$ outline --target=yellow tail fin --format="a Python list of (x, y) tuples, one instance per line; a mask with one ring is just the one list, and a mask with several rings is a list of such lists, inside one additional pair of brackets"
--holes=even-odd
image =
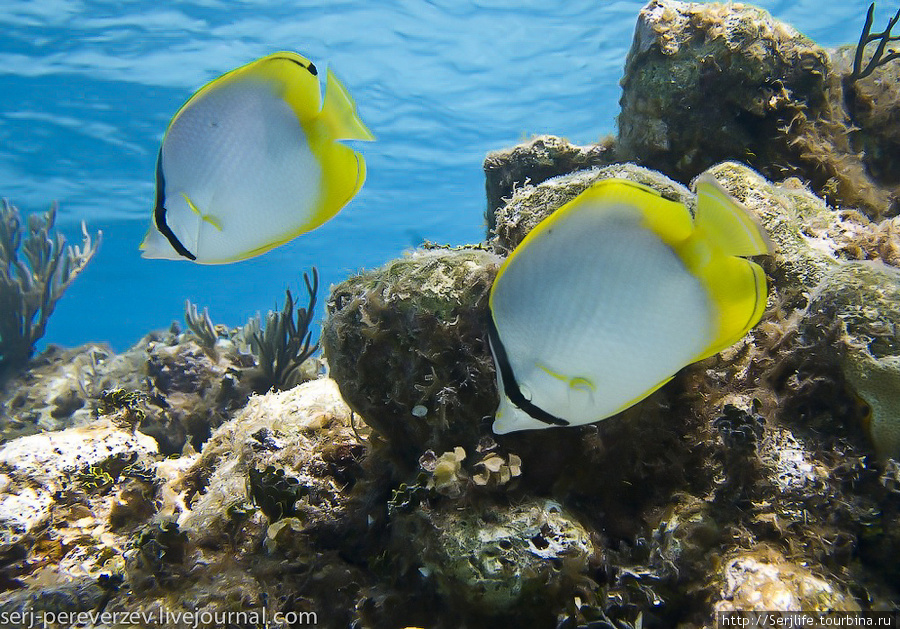
[(360, 119), (357, 112), (355, 102), (329, 68), (327, 73), (324, 103), (321, 115), (324, 122), (333, 134), (334, 139), (359, 140), (373, 141), (375, 137)]
[(718, 320), (714, 339), (703, 353), (694, 360), (699, 360), (717, 353), (737, 342), (759, 321), (765, 311), (768, 293), (765, 273), (759, 265), (749, 260), (733, 256), (723, 255), (717, 257), (703, 269), (702, 278), (716, 309)]
[(695, 227), (703, 233), (710, 242), (727, 254), (741, 256), (763, 255), (772, 253), (773, 248), (770, 240), (764, 229), (750, 212), (734, 198), (709, 174), (703, 174), (696, 181), (697, 205), (695, 220)]

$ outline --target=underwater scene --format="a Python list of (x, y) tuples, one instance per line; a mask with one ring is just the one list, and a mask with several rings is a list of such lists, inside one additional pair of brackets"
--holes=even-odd
[(56, 1), (0, 5), (0, 197), (0, 626), (109, 628), (586, 629), (897, 626), (900, 612), (900, 6), (827, 0), (746, 4), (665, 0), (547, 2), (194, 2), (163, 4)]

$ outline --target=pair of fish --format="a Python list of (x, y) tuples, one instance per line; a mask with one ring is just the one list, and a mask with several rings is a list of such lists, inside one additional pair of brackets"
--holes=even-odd
[[(650, 188), (620, 178), (600, 181), (539, 224), (510, 255), (501, 268), (490, 292), (489, 342), (495, 361), (501, 400), (493, 425), (494, 433), (591, 423), (616, 414), (654, 392), (685, 365), (716, 353), (740, 339), (760, 319), (766, 303), (766, 278), (760, 266), (742, 257), (769, 253), (770, 245), (764, 230), (709, 176), (697, 181), (698, 203), (694, 218), (684, 205), (664, 198)], [(281, 51), (234, 70), (203, 87), (176, 113), (164, 136), (157, 163), (157, 191), (150, 229), (141, 246), (144, 257), (190, 260), (208, 264), (227, 263), (259, 255), (321, 225), (336, 214), (361, 188), (366, 175), (364, 158), (338, 140), (373, 140), (372, 134), (360, 120), (352, 98), (329, 70), (322, 105), (316, 66), (296, 53)]]

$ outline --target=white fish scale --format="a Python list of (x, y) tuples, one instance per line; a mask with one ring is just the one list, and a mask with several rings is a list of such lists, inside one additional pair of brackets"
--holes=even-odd
[[(604, 418), (668, 377), (698, 354), (710, 342), (711, 305), (700, 282), (689, 274), (675, 253), (652, 232), (640, 226), (637, 213), (626, 207), (595, 212), (580, 211), (556, 223), (532, 241), (510, 262), (494, 289), (493, 308), (499, 334), (523, 393), (543, 410), (577, 424)], [(574, 387), (545, 371), (569, 378), (585, 378), (597, 388)]]
[[(301, 229), (310, 219), (320, 200), (322, 168), (310, 151), (302, 128), (289, 104), (276, 96), (266, 83), (246, 80), (210, 91), (182, 111), (167, 133), (163, 155), (168, 223), (179, 237), (186, 234), (183, 244), (195, 254), (227, 257), (268, 244)], [(183, 200), (181, 193), (187, 194), (202, 213), (210, 215), (223, 229), (200, 221)], [(283, 208), (296, 208), (294, 212), (285, 212)]]

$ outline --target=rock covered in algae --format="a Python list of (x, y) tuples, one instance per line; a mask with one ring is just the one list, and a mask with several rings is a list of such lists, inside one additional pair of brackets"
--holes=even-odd
[(87, 426), (21, 437), (0, 447), (2, 490), (0, 494), (0, 556), (4, 557), (3, 579), (17, 578), (25, 585), (37, 584), (50, 590), (73, 579), (94, 578), (117, 571), (133, 519), (146, 518), (153, 511), (152, 498), (156, 444), (150, 437), (123, 429), (102, 418)]
[(595, 552), (589, 532), (574, 515), (552, 500), (530, 498), (512, 506), (495, 505), (485, 510), (460, 510), (454, 505), (439, 509), (421, 509), (398, 515), (392, 525), (393, 543), (427, 580), (435, 582), (439, 591), (466, 609), (492, 615), (501, 614), (515, 607), (537, 610), (561, 598), (561, 592), (571, 589), (574, 583), (588, 573)]
[(900, 458), (900, 270), (878, 262), (848, 262), (838, 266), (825, 276), (813, 293), (808, 310), (800, 324), (800, 332), (807, 341), (832, 347), (831, 359), (836, 361), (849, 386), (870, 406), (871, 413), (868, 423), (868, 431), (877, 452), (884, 457)]
[[(252, 359), (225, 340), (217, 352), (201, 348), (191, 334), (150, 333), (122, 354), (116, 354), (107, 346), (91, 344), (70, 350), (51, 347), (30, 362), (27, 370), (3, 383), (0, 393), (0, 414), (3, 436), (8, 439), (41, 431), (87, 425), (98, 415), (106, 415), (134, 425), (139, 430), (156, 438), (164, 454), (180, 452), (187, 442), (198, 449), (211, 430), (223, 422), (229, 413), (243, 406), (250, 394), (250, 386), (241, 379), (244, 368), (252, 364)], [(123, 400), (131, 400), (128, 408), (105, 402), (105, 395), (118, 390)]]
[[(849, 116), (855, 126), (853, 137), (854, 144), (863, 151), (863, 158), (868, 169), (877, 181), (892, 188), (895, 196), (900, 179), (897, 174), (900, 170), (900, 65), (895, 61), (879, 64), (868, 77), (851, 79), (856, 46), (843, 46), (832, 53), (832, 62), (836, 71), (842, 75), (843, 99)], [(872, 42), (863, 56), (863, 67), (870, 63), (876, 44)]]
[[(213, 433), (200, 454), (161, 461), (157, 471), (163, 482), (157, 493), (161, 511), (134, 535), (127, 556), (127, 575), (135, 596), (114, 598), (110, 610), (148, 612), (193, 610), (220, 613), (230, 610), (268, 607), (273, 611), (318, 611), (321, 626), (348, 626), (359, 589), (367, 579), (359, 570), (339, 557), (337, 548), (346, 540), (339, 526), (347, 514), (350, 492), (359, 476), (363, 447), (351, 422), (351, 414), (332, 380), (323, 377), (286, 391), (252, 397), (245, 408)], [(150, 552), (154, 548), (166, 550), (165, 556)]]
[(252, 397), (245, 408), (215, 431), (196, 460), (171, 487), (178, 492), (169, 499), (169, 507), (182, 528), (195, 540), (228, 539), (236, 520), (256, 518), (253, 514), (258, 508), (265, 517), (259, 521), (270, 523), (289, 517), (297, 519), (304, 530), (332, 524), (344, 513), (349, 490), (355, 481), (364, 449), (351, 425), (350, 411), (341, 398), (333, 380), (321, 378), (287, 391)]
[(483, 167), (485, 173), (487, 200), (487, 225), (489, 234), (493, 230), (495, 213), (518, 188), (527, 185), (536, 185), (553, 177), (581, 170), (608, 165), (613, 159), (613, 142), (611, 138), (599, 144), (587, 146), (574, 145), (562, 138), (548, 135), (541, 135), (517, 146), (488, 153), (484, 160)]
[(497, 254), (505, 255), (512, 251), (538, 223), (598, 181), (611, 178), (620, 178), (636, 182), (658, 190), (664, 197), (693, 205), (693, 196), (685, 187), (657, 172), (631, 164), (626, 163), (579, 171), (550, 179), (536, 185), (525, 185), (516, 189), (507, 203), (496, 210), (490, 242)]
[(779, 180), (791, 175), (812, 182), (813, 189), (835, 201), (865, 209), (870, 215), (881, 215), (889, 209), (889, 195), (873, 183), (849, 139), (851, 129), (841, 105), (841, 87), (826, 51), (788, 25), (772, 18), (766, 11), (747, 4), (691, 3), (672, 0), (652, 0), (640, 12), (632, 46), (626, 59), (619, 121), (618, 157), (652, 167), (680, 181), (687, 181), (717, 162), (730, 159), (745, 161), (768, 177)]
[(487, 297), (500, 261), (495, 255), (477, 248), (419, 250), (377, 269), (353, 276), (333, 288), (327, 305), (328, 317), (323, 332), (323, 344), (332, 377), (338, 382), (344, 399), (371, 426), (401, 451), (407, 449), (416, 456), (425, 450), (446, 451), (457, 445), (472, 446), (486, 426), (485, 419), (497, 409), (493, 366), (486, 340)]
[(763, 546), (753, 551), (746, 551), (727, 561), (720, 574), (720, 600), (714, 604), (715, 612), (786, 611), (860, 611), (859, 605), (850, 594), (838, 585), (812, 573), (808, 568), (790, 561), (773, 549)]

